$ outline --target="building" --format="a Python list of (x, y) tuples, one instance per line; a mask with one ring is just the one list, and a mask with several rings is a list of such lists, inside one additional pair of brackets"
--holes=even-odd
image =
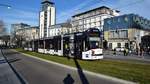
[(29, 30), (28, 30), (30, 33), (30, 38), (31, 40), (38, 39), (39, 39), (39, 26), (32, 26), (32, 28), (31, 26)]
[(11, 45), (15, 45), (15, 41), (16, 43), (17, 39), (16, 40), (17, 36), (16, 35), (18, 30), (25, 29), (30, 27), (30, 25), (23, 23), (14, 23), (16, 24), (11, 24), (11, 32), (10, 41)]
[(15, 35), (18, 30), (21, 29), (29, 28), (30, 26), (30, 25), (23, 23), (17, 23), (15, 24), (11, 24), (11, 34), (14, 35)]
[(49, 34), (48, 36), (51, 37), (52, 36), (56, 36), (66, 34), (72, 33), (72, 25), (69, 23), (62, 23), (54, 25), (53, 25), (49, 27), (49, 32), (48, 30)]
[(146, 35), (150, 35), (150, 20), (144, 18), (138, 15), (134, 14), (126, 14), (124, 15), (118, 16), (116, 17), (108, 18), (104, 20), (104, 38), (107, 43), (107, 44), (104, 45), (104, 47), (110, 47), (108, 48), (113, 49), (117, 47), (124, 47), (132, 49), (140, 48), (141, 38), (141, 37)]
[(55, 17), (56, 19), (55, 10), (54, 3), (49, 1), (50, 0), (43, 0), (41, 4), (42, 4), (42, 9), (41, 7), (42, 11), (41, 9), (40, 14), (39, 20), (41, 21), (39, 21), (40, 25), (40, 38), (47, 37), (48, 37), (48, 32), (49, 34), (48, 29), (51, 25), (55, 25), (56, 20)]
[(103, 7), (100, 7), (90, 10), (77, 14), (73, 16), (72, 17), (72, 25), (74, 29), (75, 32), (78, 31), (76, 32), (80, 31), (80, 32), (85, 30), (89, 28), (95, 28), (93, 27), (100, 29), (102, 31), (103, 31), (104, 19), (112, 17), (117, 16), (119, 15), (119, 11), (111, 9), (105, 6), (101, 6)]
[(30, 25), (23, 23), (18, 23), (16, 24), (11, 24), (11, 33), (14, 34), (15, 34), (15, 33), (17, 30), (26, 28), (30, 27)]
[(16, 35), (21, 37), (22, 38), (26, 41), (35, 40), (33, 39), (38, 39), (39, 37), (39, 27), (38, 26), (34, 26), (32, 27), (25, 28), (23, 29), (19, 29), (16, 31)]

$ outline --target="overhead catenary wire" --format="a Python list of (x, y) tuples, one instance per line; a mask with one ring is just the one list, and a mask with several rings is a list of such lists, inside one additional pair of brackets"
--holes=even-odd
[[(88, 4), (85, 4), (81, 7), (75, 10), (72, 14), (77, 14), (81, 12), (82, 10), (87, 8), (88, 6), (89, 8), (89, 4), (98, 3), (102, 2), (106, 2), (106, 0), (92, 0), (88, 2), (86, 3)], [(135, 4), (139, 4), (144, 1), (146, 0), (136, 0), (136, 1), (126, 4), (125, 5), (112, 8), (114, 10), (116, 10), (126, 8), (130, 6), (137, 5)], [(67, 14), (68, 13), (64, 14), (63, 16), (60, 17), (65, 17)], [(83, 3), (84, 3), (84, 2), (83, 1)]]

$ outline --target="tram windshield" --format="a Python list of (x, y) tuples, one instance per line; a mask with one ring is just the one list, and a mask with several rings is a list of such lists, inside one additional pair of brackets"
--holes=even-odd
[(99, 48), (99, 46), (100, 38), (98, 37), (90, 37), (89, 40), (90, 45), (90, 49), (94, 49)]

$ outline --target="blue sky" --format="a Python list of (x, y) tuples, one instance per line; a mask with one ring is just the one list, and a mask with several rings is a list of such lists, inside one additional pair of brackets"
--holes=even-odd
[[(51, 0), (51, 1), (55, 2), (56, 12), (57, 13), (56, 18), (57, 23), (65, 22), (68, 19), (73, 15), (80, 12), (88, 10), (94, 8), (102, 6), (107, 6), (117, 10), (121, 11), (121, 14), (125, 14), (132, 13), (139, 14), (139, 15), (144, 17), (150, 19), (150, 0)], [(0, 0), (0, 4), (7, 4), (12, 6), (11, 10), (0, 6), (0, 11), (1, 9), (0, 16), (0, 20), (2, 20), (5, 22), (6, 26), (8, 29), (9, 32), (10, 30), (10, 24), (14, 23), (18, 23), (23, 22), (29, 24), (33, 26), (38, 25), (39, 23), (38, 19), (39, 19), (40, 4), (42, 0)]]

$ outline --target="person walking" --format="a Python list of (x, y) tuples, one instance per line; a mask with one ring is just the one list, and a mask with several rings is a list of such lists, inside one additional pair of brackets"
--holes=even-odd
[(115, 57), (116, 55), (116, 48), (114, 48), (114, 53), (113, 53)]
[(123, 53), (124, 51), (124, 56), (126, 56), (126, 48), (124, 48), (124, 50)]
[(144, 52), (144, 49), (142, 48), (140, 48), (140, 57), (143, 58), (144, 58), (144, 54), (143, 56)]
[(126, 56), (128, 56), (129, 51), (127, 47), (126, 50)]

